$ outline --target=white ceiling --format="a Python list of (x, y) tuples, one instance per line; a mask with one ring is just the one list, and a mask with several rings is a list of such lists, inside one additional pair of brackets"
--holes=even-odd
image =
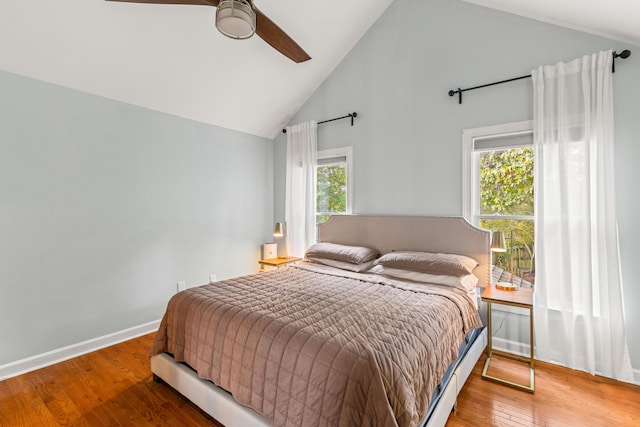
[(257, 36), (247, 40), (232, 40), (219, 33), (214, 24), (215, 8), (206, 6), (120, 3), (101, 0), (0, 0), (0, 69), (132, 104), (255, 135), (272, 138), (324, 80), (390, 4), (393, 0), (255, 0), (255, 5), (299, 44), (313, 59), (297, 65), (276, 51)]
[[(215, 8), (205, 6), (119, 3), (100, 0), (0, 0), (0, 69), (132, 104), (255, 135), (273, 138), (394, 0), (255, 0), (256, 6), (294, 39), (313, 59), (297, 65), (273, 49), (257, 36), (245, 41), (231, 40), (221, 35), (214, 27)], [(464, 0), (472, 3), (640, 45), (640, 0)]]
[(500, 10), (538, 20), (633, 44), (640, 45), (640, 1), (635, 0), (501, 0), (462, 0), (469, 3)]

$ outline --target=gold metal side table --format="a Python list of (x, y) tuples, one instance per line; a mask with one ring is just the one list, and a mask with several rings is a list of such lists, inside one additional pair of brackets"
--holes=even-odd
[[(533, 293), (531, 289), (525, 288), (521, 288), (515, 291), (505, 291), (496, 289), (494, 285), (489, 285), (485, 289), (481, 297), (483, 301), (487, 303), (488, 331), (488, 337), (487, 356), (482, 374), (483, 378), (532, 393), (534, 392), (535, 365), (534, 364), (534, 328), (533, 305)], [(499, 350), (493, 349), (492, 344), (492, 303), (523, 308), (529, 310), (530, 329), (530, 355), (528, 358), (520, 355)], [(530, 378), (529, 385), (523, 385), (490, 375), (487, 373), (493, 354), (500, 356), (527, 363), (529, 364)]]

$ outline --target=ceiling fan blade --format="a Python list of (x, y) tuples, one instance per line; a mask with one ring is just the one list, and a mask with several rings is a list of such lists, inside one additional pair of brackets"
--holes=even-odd
[[(253, 1), (248, 0), (256, 16), (256, 34), (278, 51), (295, 62), (298, 63), (312, 59), (300, 46), (279, 27), (259, 10), (253, 3)], [(220, 0), (105, 0), (107, 1), (136, 3), (165, 4), (192, 5), (218, 6)]]
[(256, 15), (256, 34), (278, 51), (295, 62), (298, 63), (312, 59), (300, 46), (279, 27), (252, 4), (253, 9)]
[(133, 3), (141, 3), (164, 4), (177, 4), (192, 5), (196, 5), (217, 6), (220, 0), (105, 0), (108, 1), (126, 2)]

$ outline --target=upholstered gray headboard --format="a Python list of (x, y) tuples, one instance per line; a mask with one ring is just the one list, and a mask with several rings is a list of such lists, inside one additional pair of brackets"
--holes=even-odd
[(320, 225), (318, 231), (318, 241), (365, 246), (377, 249), (382, 253), (398, 250), (408, 250), (460, 254), (474, 258), (480, 264), (473, 272), (479, 279), (478, 286), (484, 287), (490, 284), (491, 274), (490, 231), (476, 227), (461, 217), (379, 216), (355, 215), (331, 216), (328, 221)]

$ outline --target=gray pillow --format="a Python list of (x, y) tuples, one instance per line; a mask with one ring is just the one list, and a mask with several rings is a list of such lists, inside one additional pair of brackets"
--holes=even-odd
[(391, 268), (411, 270), (426, 273), (452, 276), (461, 277), (472, 273), (473, 269), (479, 265), (477, 261), (469, 257), (462, 255), (424, 252), (404, 251), (398, 251), (385, 254), (376, 260), (375, 264)]
[(304, 257), (309, 258), (320, 258), (329, 259), (353, 263), (356, 264), (361, 264), (374, 259), (379, 255), (379, 251), (366, 247), (345, 245), (325, 242), (312, 245), (306, 252)]

